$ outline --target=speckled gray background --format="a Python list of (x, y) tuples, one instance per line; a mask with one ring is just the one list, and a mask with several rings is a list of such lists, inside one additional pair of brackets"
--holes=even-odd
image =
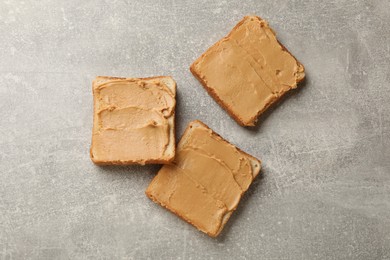
[[(361, 1), (283, 1), (275, 0), (253, 1), (101, 1), (25, 1), (3, 0), (0, 4), (0, 213), (0, 259), (280, 259), (390, 259), (390, 4), (389, 0)], [(88, 155), (92, 122), (91, 80), (98, 75), (141, 77), (171, 74), (178, 82), (177, 135), (181, 135), (189, 120), (200, 119), (227, 139), (263, 161), (262, 177), (256, 180), (219, 238), (211, 239), (147, 199), (143, 193), (159, 166), (102, 168), (92, 165)], [(262, 117), (256, 129), (245, 129), (237, 125), (207, 94), (187, 69), (192, 61), (213, 43), (223, 36), (246, 14), (256, 14), (268, 20), (282, 42), (306, 67), (307, 81)]]

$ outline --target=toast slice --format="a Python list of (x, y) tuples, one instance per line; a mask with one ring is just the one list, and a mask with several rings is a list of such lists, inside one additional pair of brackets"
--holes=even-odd
[(172, 77), (166, 76), (146, 78), (123, 78), (100, 76), (93, 81), (94, 114), (93, 120), (92, 141), (90, 152), (90, 157), (95, 164), (102, 165), (119, 165), (159, 163), (163, 164), (171, 162), (175, 155), (175, 125), (174, 121), (176, 100), (176, 84)]
[(178, 145), (175, 158), (172, 164), (164, 165), (152, 181), (146, 191), (146, 195), (155, 202), (166, 208), (198, 229), (212, 237), (216, 237), (222, 230), (224, 226), (237, 206), (242, 196), (259, 173), (261, 168), (261, 162), (254, 157), (240, 150), (225, 140), (200, 121), (192, 121), (186, 129)]
[(234, 27), (230, 33), (212, 46), (195, 61), (190, 67), (191, 72), (197, 78), (212, 97), (242, 126), (254, 126), (259, 116), (270, 106), (277, 101), (288, 91), (297, 87), (297, 83), (304, 79), (304, 66), (277, 40), (275, 32), (269, 27), (266, 21), (256, 16), (246, 16)]

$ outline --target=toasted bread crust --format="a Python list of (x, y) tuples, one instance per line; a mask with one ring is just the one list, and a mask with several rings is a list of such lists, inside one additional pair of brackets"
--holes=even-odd
[[(218, 45), (223, 41), (227, 40), (235, 30), (239, 27), (244, 23), (246, 19), (250, 18), (254, 18), (260, 22), (268, 23), (266, 21), (257, 16), (246, 16), (238, 23), (237, 23), (229, 33), (210, 47), (197, 59), (191, 64), (190, 69), (191, 72), (209, 94), (234, 120), (242, 126), (255, 126), (259, 116), (266, 110), (271, 106), (279, 101), (283, 95), (289, 91), (289, 90), (282, 93), (278, 96), (271, 100), (254, 116), (247, 121), (245, 121), (237, 114), (233, 110), (229, 105), (225, 104), (212, 87), (208, 86), (206, 81), (202, 79), (201, 75), (197, 71), (195, 68), (198, 63), (206, 56), (209, 50)], [(298, 67), (302, 68), (302, 72), (301, 77), (297, 78), (297, 84), (303, 80), (305, 76), (304, 75), (305, 68), (296, 58), (296, 57), (289, 52), (286, 47), (277, 40), (283, 51), (287, 52), (294, 58), (296, 62)], [(276, 36), (276, 33), (269, 27), (274, 33)]]
[[(117, 165), (125, 165), (160, 164), (167, 164), (171, 163), (174, 159), (176, 152), (176, 145), (173, 145), (173, 151), (172, 156), (166, 158), (146, 160), (141, 163), (138, 161), (131, 160), (129, 161), (99, 161), (95, 159), (92, 152), (93, 142), (94, 139), (92, 134), (91, 146), (89, 150), (91, 159), (93, 163), (100, 166)], [(101, 76), (97, 76), (92, 83), (92, 93), (94, 96), (94, 91), (98, 85), (98, 80), (121, 80), (132, 79), (143, 80), (160, 79), (171, 78), (174, 83), (175, 90), (177, 87), (176, 81), (170, 76), (159, 76), (140, 78), (127, 78), (123, 77)], [(175, 120), (173, 124), (172, 123), (173, 140), (175, 143), (176, 137)], [(173, 108), (171, 117), (175, 118), (176, 101)], [(94, 112), (93, 126), (98, 120)], [(93, 106), (93, 110), (96, 111), (96, 107), (97, 105), (94, 98)]]
[(156, 160), (146, 160), (141, 163), (138, 161), (109, 161), (111, 162), (105, 161), (99, 161), (95, 160), (93, 156), (91, 150), (93, 149), (90, 149), (90, 157), (94, 164), (102, 166), (115, 165), (140, 165), (147, 164), (167, 164), (171, 163), (174, 159), (174, 156), (171, 157), (166, 159)]

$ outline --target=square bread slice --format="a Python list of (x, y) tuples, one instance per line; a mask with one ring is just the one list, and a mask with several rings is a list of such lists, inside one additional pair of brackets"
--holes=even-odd
[(135, 164), (168, 163), (172, 161), (175, 155), (175, 132), (174, 127), (176, 85), (175, 81), (169, 76), (146, 78), (122, 78), (99, 76), (93, 82), (94, 115), (93, 119), (92, 142), (90, 152), (90, 157), (95, 164), (104, 165), (122, 165)]
[(190, 69), (193, 74), (202, 84), (208, 92), (241, 126), (254, 126), (259, 115), (288, 91), (297, 87), (297, 83), (304, 79), (304, 67), (283, 45), (278, 42), (275, 32), (269, 27), (267, 22), (256, 16), (246, 16), (234, 27), (230, 33), (212, 46), (191, 65)]
[(200, 121), (193, 121), (187, 127), (178, 145), (175, 158), (172, 164), (164, 165), (150, 184), (146, 191), (146, 195), (152, 200), (166, 208), (211, 237), (216, 237), (221, 231), (238, 204), (241, 198), (261, 169), (261, 162), (252, 156), (245, 153), (225, 140)]

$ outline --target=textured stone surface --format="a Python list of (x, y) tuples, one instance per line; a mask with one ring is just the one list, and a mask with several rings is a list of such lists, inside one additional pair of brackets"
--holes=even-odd
[[(0, 2), (0, 108), (3, 114), (0, 124), (0, 259), (139, 259), (143, 258), (180, 259), (356, 259), (390, 259), (390, 9), (390, 2), (386, 0), (360, 1), (270, 1), (153, 1), (82, 1), (68, 0), (16, 1), (6, 0)], [(88, 151), (91, 137), (92, 113), (91, 81), (96, 75), (137, 76), (172, 75), (178, 82), (177, 131), (179, 137), (189, 120), (200, 119), (231, 142), (261, 159), (265, 165), (261, 176), (253, 185), (219, 238), (211, 239), (147, 199), (143, 192), (159, 166), (133, 167), (96, 167), (90, 161)], [(237, 125), (209, 96), (189, 72), (189, 65), (209, 46), (223, 36), (246, 14), (256, 14), (268, 20), (282, 42), (306, 67), (307, 81), (265, 115), (255, 129), (245, 129)]]

